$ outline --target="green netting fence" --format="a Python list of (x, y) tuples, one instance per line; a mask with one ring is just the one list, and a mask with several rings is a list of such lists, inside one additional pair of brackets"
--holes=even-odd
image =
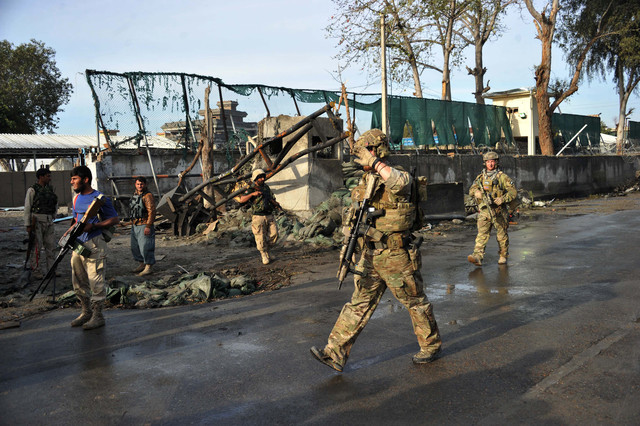
[[(512, 133), (505, 107), (489, 105), (481, 105), (472, 103), (394, 96), (389, 96), (389, 118), (390, 138), (393, 143), (398, 144), (405, 134), (405, 127), (412, 129), (412, 137), (414, 145), (440, 145), (445, 146), (449, 145), (466, 146), (474, 145), (479, 146), (487, 145), (492, 146), (502, 140), (509, 142), (513, 140)], [(373, 116), (372, 127), (381, 128), (381, 108), (378, 104)]]
[(630, 121), (628, 121), (628, 138), (629, 140), (640, 141), (640, 122)]
[[(600, 118), (596, 117), (568, 114), (553, 113), (552, 118), (552, 127), (554, 147), (555, 152), (559, 152), (579, 131), (579, 134), (569, 147), (563, 151), (566, 153), (569, 148), (572, 151), (577, 151), (576, 146), (584, 148), (596, 146), (600, 145)], [(586, 124), (586, 128), (580, 132), (580, 131)]]
[[(253, 84), (226, 84), (220, 78), (184, 73), (155, 73), (135, 72), (117, 73), (106, 71), (86, 70), (86, 77), (94, 98), (98, 128), (103, 131), (108, 142), (113, 148), (126, 141), (140, 142), (147, 136), (162, 135), (169, 137), (179, 146), (193, 148), (197, 145), (199, 131), (204, 115), (204, 94), (206, 88), (210, 88), (209, 107), (220, 111), (214, 140), (226, 149), (239, 149), (249, 135), (254, 137), (257, 132), (257, 123), (266, 116), (289, 115), (307, 115), (317, 110), (330, 101), (338, 102), (340, 91), (300, 89)], [(399, 147), (409, 128), (413, 145), (426, 146), (474, 146), (492, 145), (501, 140), (508, 142), (513, 140), (505, 107), (396, 96), (389, 96), (389, 137), (395, 146)], [(358, 134), (372, 128), (381, 128), (381, 94), (348, 92), (349, 106)], [(109, 131), (118, 131), (118, 139), (110, 136)]]

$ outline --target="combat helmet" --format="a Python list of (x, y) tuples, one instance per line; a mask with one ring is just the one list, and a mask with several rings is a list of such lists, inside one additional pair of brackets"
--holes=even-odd
[(362, 134), (360, 138), (355, 142), (355, 147), (359, 147), (374, 148), (375, 155), (380, 158), (386, 158), (390, 153), (389, 145), (387, 137), (381, 130), (377, 129), (371, 129)]
[(496, 152), (492, 151), (489, 151), (483, 155), (483, 162), (485, 162), (489, 160), (499, 160), (499, 156)]
[(251, 180), (254, 181), (260, 176), (264, 174), (266, 178), (266, 174), (264, 170), (262, 169), (257, 169), (252, 172)]

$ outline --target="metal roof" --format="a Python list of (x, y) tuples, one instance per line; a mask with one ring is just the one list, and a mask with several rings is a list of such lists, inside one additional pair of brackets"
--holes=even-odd
[[(0, 134), (0, 157), (11, 157), (30, 156), (34, 154), (42, 155), (61, 156), (73, 156), (77, 155), (79, 150), (84, 149), (97, 148), (97, 143), (96, 136), (76, 135), (38, 134)], [(147, 138), (150, 147), (168, 149), (173, 149), (178, 148), (177, 143), (167, 138), (158, 136), (151, 136)], [(134, 139), (118, 146), (118, 149), (134, 149), (138, 147)], [(125, 136), (110, 136), (111, 141), (116, 144), (121, 141), (127, 139)], [(105, 147), (106, 141), (103, 135), (100, 135), (100, 142), (101, 148)], [(144, 146), (144, 139), (140, 145)]]
[(530, 95), (531, 93), (535, 93), (536, 89), (535, 87), (526, 88), (525, 86), (521, 88), (513, 89), (504, 91), (492, 92), (484, 94), (483, 93), (483, 97), (491, 99), (496, 98), (513, 97), (517, 97), (525, 95)]

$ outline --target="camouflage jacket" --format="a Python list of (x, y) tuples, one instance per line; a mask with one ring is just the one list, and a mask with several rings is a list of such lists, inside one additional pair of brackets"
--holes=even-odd
[[(485, 169), (476, 178), (469, 190), (469, 195), (476, 200), (479, 210), (483, 210), (489, 207), (496, 211), (502, 210), (501, 206), (497, 206), (494, 202), (497, 197), (502, 197), (505, 206), (517, 198), (517, 191), (512, 180), (506, 174), (499, 170), (492, 176), (489, 176)], [(481, 200), (475, 198), (475, 191), (486, 192), (489, 196), (490, 203), (488, 206), (484, 196)]]
[(262, 187), (257, 187), (256, 190), (260, 191), (261, 195), (256, 196), (252, 199), (252, 203), (250, 211), (252, 215), (259, 215), (264, 216), (271, 215), (275, 208), (275, 198), (272, 192), (266, 183), (261, 186)]

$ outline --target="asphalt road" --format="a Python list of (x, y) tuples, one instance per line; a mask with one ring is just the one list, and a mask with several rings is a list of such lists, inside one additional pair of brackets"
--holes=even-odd
[(106, 328), (90, 331), (69, 328), (69, 323), (78, 313), (77, 309), (59, 310), (24, 321), (20, 328), (0, 331), (0, 425), (137, 424), (515, 424), (640, 424), (640, 266), (638, 250), (640, 243), (639, 209), (523, 223), (511, 229), (511, 257), (508, 267), (497, 266), (497, 246), (492, 236), (484, 268), (478, 269), (465, 261), (474, 242), (448, 242), (424, 248), (423, 274), (444, 341), (443, 357), (430, 365), (414, 366), (409, 359), (418, 349), (407, 312), (388, 292), (356, 344), (342, 375), (315, 361), (308, 352), (311, 345), (323, 345), (342, 305), (350, 295), (349, 284), (338, 292), (333, 270), (316, 274), (315, 281), (259, 295), (199, 305), (151, 310), (108, 310)]

